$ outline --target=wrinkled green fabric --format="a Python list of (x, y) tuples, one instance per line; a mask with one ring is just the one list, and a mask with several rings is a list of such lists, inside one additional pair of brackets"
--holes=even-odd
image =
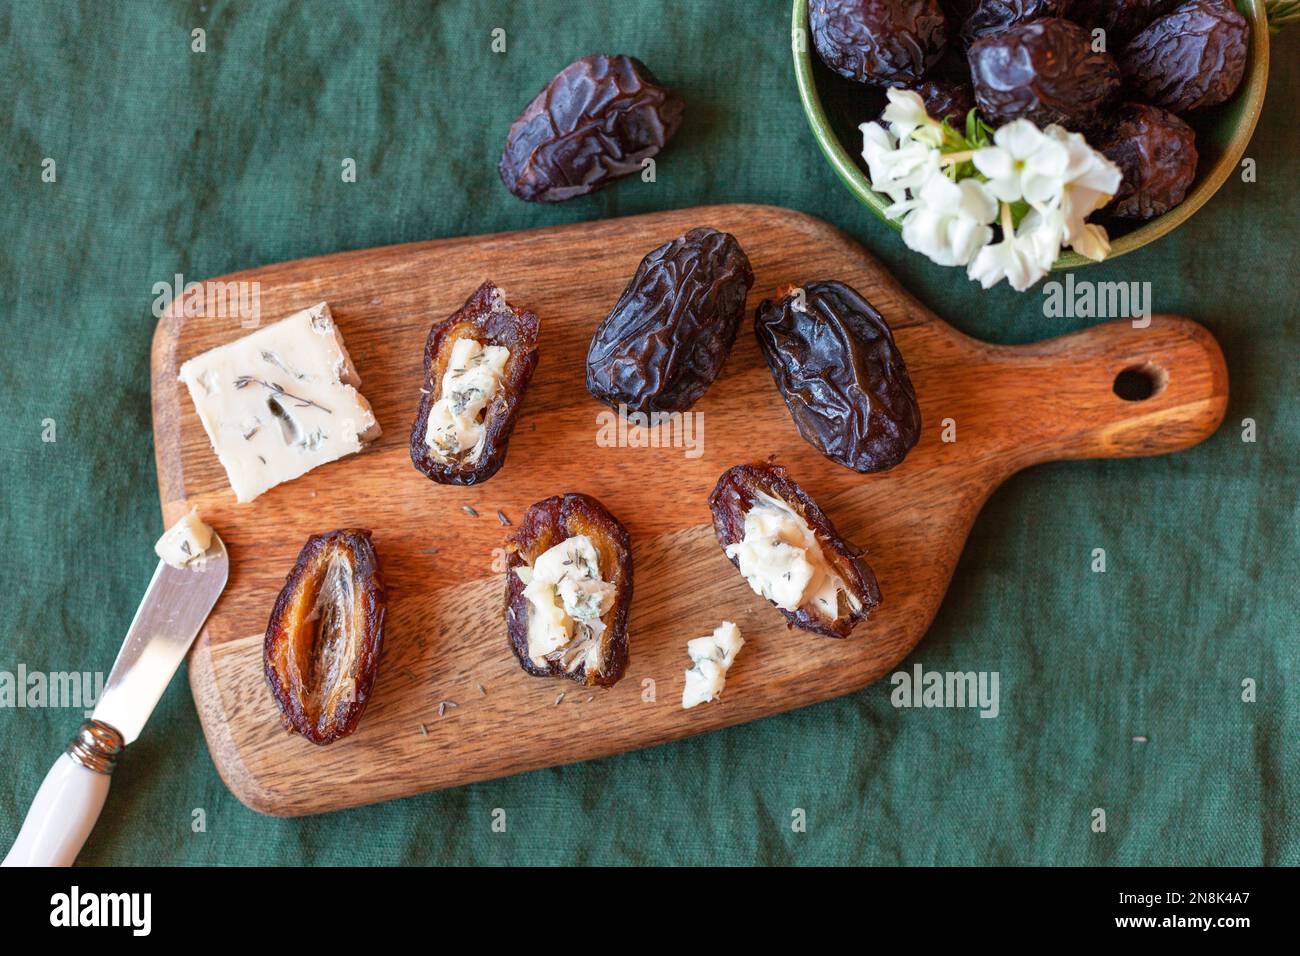
[[(1030, 342), (1091, 324), (1044, 317), (1040, 293), (987, 292), (914, 254), (844, 191), (818, 152), (800, 109), (790, 62), (787, 0), (542, 2), (60, 3), (10, 1), (0, 6), (0, 160), (3, 164), (0, 386), (0, 671), (107, 670), (150, 574), (160, 525), (150, 424), (148, 362), (153, 284), (340, 250), (730, 201), (782, 204), (828, 219), (860, 240), (930, 307), (969, 334), (1000, 342)], [(887, 682), (832, 702), (668, 746), (312, 819), (271, 819), (246, 809), (222, 786), (209, 757), (182, 673), (117, 774), (107, 810), (80, 860), (95, 864), (377, 863), (1294, 864), (1300, 862), (1300, 716), (1297, 712), (1297, 304), (1295, 102), (1300, 101), (1300, 29), (1275, 38), (1269, 103), (1247, 154), (1258, 162), (1258, 183), (1233, 180), (1175, 235), (1086, 273), (1093, 280), (1151, 280), (1156, 309), (1193, 315), (1216, 333), (1230, 364), (1232, 394), (1225, 426), (1202, 446), (1165, 458), (1053, 464), (1013, 477), (983, 509), (931, 632), (904, 666), (1000, 672), (1001, 714), (986, 721), (971, 710), (895, 710)], [(510, 120), (552, 74), (579, 55), (598, 50), (635, 53), (687, 100), (687, 120), (650, 186), (634, 181), (556, 207), (522, 204), (503, 189), (494, 167)], [(10, 843), (40, 779), (82, 715), (74, 709), (0, 709), (0, 843)], [(357, 159), (357, 183), (340, 182), (343, 156)], [(190, 52), (193, 28), (205, 28), (207, 53)], [(43, 158), (56, 159), (57, 183), (41, 182)], [(506, 810), (507, 832), (491, 832), (492, 809)], [(1106, 573), (1091, 572), (1093, 548), (1107, 551)], [(506, 30), (507, 53), (490, 51), (495, 27)], [(1242, 419), (1257, 422), (1258, 441), (1242, 442)], [(1106, 833), (1090, 830), (1095, 807), (1107, 812)], [(793, 809), (806, 811), (806, 832), (791, 831)], [(1257, 702), (1241, 701), (1245, 678), (1257, 684)], [(45, 419), (54, 419), (57, 441), (42, 441)]]

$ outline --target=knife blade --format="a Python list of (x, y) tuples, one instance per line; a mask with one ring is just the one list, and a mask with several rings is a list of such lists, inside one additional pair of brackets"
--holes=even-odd
[(93, 717), (120, 732), (124, 745), (135, 742), (228, 580), (228, 554), (216, 532), (199, 568), (193, 565), (177, 568), (160, 561), (129, 628), (104, 689), (93, 712)]
[(136, 740), (228, 581), (229, 555), (216, 532), (201, 560), (180, 569), (160, 561), (133, 619), (91, 719), (84, 723), (42, 782), (12, 849), (3, 861), (3, 866), (71, 866), (96, 822), (108, 792), (110, 776), (123, 747)]

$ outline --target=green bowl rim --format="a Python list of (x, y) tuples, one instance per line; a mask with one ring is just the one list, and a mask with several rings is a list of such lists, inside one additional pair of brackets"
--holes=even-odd
[[(1188, 219), (1220, 188), (1238, 164), (1253, 134), (1264, 102), (1269, 62), (1269, 32), (1264, 0), (1244, 0), (1250, 7), (1251, 36), (1248, 70), (1238, 95), (1243, 97), (1242, 120), (1217, 163), (1196, 183), (1191, 192), (1177, 207), (1112, 242), (1109, 261), (1143, 246), (1166, 234)], [(805, 117), (822, 152), (846, 187), (868, 208), (897, 232), (901, 232), (901, 224), (885, 215), (889, 200), (873, 191), (865, 175), (832, 131), (815, 86), (812, 63), (813, 49), (808, 27), (808, 0), (793, 0), (791, 46), (796, 80)], [(1093, 260), (1071, 251), (1062, 255), (1052, 266), (1055, 271), (1094, 264)]]

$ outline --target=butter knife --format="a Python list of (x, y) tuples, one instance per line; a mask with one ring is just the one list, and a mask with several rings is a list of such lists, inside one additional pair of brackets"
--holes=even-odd
[(222, 591), (228, 579), (228, 554), (216, 532), (201, 560), (179, 569), (160, 561), (130, 627), (91, 719), (85, 721), (42, 782), (12, 849), (4, 859), (2, 866), (71, 866), (94, 826), (106, 799), (112, 773), (122, 749), (136, 740)]

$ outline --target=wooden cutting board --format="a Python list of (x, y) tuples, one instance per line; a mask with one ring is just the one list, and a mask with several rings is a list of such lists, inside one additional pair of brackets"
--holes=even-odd
[[(211, 282), (258, 282), (263, 323), (328, 300), (385, 433), (374, 446), (238, 506), (176, 372), (183, 360), (247, 333), (237, 318), (163, 316), (152, 349), (153, 412), (162, 515), (169, 524), (193, 505), (221, 533), (231, 556), (230, 581), (191, 654), (189, 679), (214, 761), (227, 786), (249, 807), (280, 816), (328, 811), (654, 745), (857, 691), (893, 669), (921, 638), (936, 612), (977, 511), (993, 489), (1018, 469), (1051, 459), (1151, 455), (1185, 449), (1212, 434), (1224, 415), (1228, 379), (1219, 346), (1204, 328), (1184, 318), (1158, 315), (1142, 330), (1123, 320), (1027, 347), (999, 347), (975, 341), (947, 326), (901, 288), (855, 241), (825, 223), (789, 209), (723, 205), (526, 231), (347, 252), (253, 269)], [(644, 253), (700, 224), (734, 233), (750, 257), (756, 278), (745, 323), (722, 375), (693, 410), (703, 414), (703, 454), (678, 447), (600, 447), (598, 403), (584, 390), (584, 359), (591, 332), (614, 304)], [(896, 333), (923, 411), (923, 437), (904, 463), (888, 473), (863, 476), (828, 462), (800, 439), (756, 346), (750, 323), (754, 307), (781, 286), (824, 278), (844, 279), (877, 305)], [(532, 502), (567, 490), (594, 494), (626, 525), (633, 539), (635, 595), (630, 618), (630, 665), (621, 683), (607, 690), (527, 676), (511, 652), (503, 625), (500, 512), (517, 523)], [(353, 737), (319, 748), (283, 730), (262, 673), (262, 640), (270, 608), (307, 535), (345, 526), (371, 527), (390, 595), (384, 657), (369, 707)], [(430, 325), (448, 316), (487, 277), (541, 316), (540, 361), (501, 472), (483, 486), (458, 488), (433, 484), (411, 466), (407, 443), (422, 384), (422, 350)], [(775, 455), (851, 541), (865, 547), (883, 592), (883, 605), (845, 641), (788, 630), (780, 613), (753, 594), (715, 542), (706, 500), (719, 475), (732, 464)], [(688, 639), (709, 633), (724, 618), (738, 622), (746, 641), (720, 701), (685, 711), (680, 707)], [(1156, 384), (1151, 398), (1126, 402), (1112, 390), (1116, 375), (1139, 368)], [(956, 441), (943, 441), (945, 419), (955, 424)]]

